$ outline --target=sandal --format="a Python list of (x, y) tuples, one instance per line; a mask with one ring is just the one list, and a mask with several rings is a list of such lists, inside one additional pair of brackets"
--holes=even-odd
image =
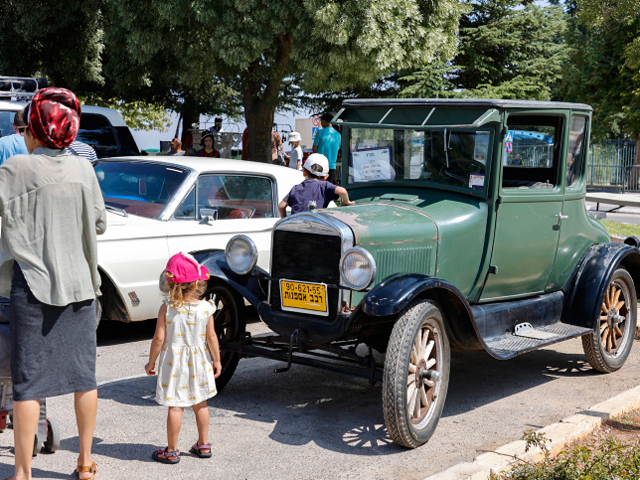
[[(210, 444), (206, 444), (198, 445), (198, 442), (191, 447), (190, 452), (191, 453), (199, 457), (200, 458), (208, 458), (212, 457), (212, 454)], [(200, 450), (209, 450), (209, 452), (203, 452)]]
[(92, 465), (88, 466), (78, 466), (77, 468), (77, 472), (78, 474), (85, 473), (90, 473), (94, 474), (92, 476), (81, 480), (93, 480), (98, 470), (98, 465), (94, 462), (92, 462)]
[[(180, 450), (168, 451), (168, 447), (162, 449), (162, 448), (156, 451), (152, 454), (152, 458), (157, 461), (163, 463), (171, 464), (175, 464), (179, 463), (180, 459)], [(169, 457), (176, 457), (172, 458)]]

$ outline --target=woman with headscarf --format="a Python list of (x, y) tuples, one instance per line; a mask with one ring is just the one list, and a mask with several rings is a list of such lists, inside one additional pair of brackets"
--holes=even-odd
[(97, 409), (97, 385), (95, 375), (96, 345), (96, 298), (100, 293), (100, 278), (97, 268), (97, 235), (106, 229), (106, 215), (102, 194), (92, 166), (84, 158), (72, 155), (64, 150), (75, 138), (79, 128), (81, 107), (72, 91), (58, 88), (45, 88), (37, 92), (30, 105), (25, 142), (30, 155), (13, 155), (0, 168), (0, 202), (2, 257), (0, 261), (0, 295), (10, 296), (11, 368), (13, 383), (15, 456), (15, 480), (31, 479), (31, 460), (39, 413), (39, 399), (74, 392), (80, 447), (77, 469), (80, 480), (94, 479), (97, 467), (90, 456)]

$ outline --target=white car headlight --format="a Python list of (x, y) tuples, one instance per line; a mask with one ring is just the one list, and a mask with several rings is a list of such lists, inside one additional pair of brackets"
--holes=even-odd
[(238, 274), (243, 275), (249, 273), (253, 269), (257, 262), (258, 256), (258, 252), (254, 243), (250, 238), (243, 235), (237, 235), (230, 239), (225, 249), (225, 258), (231, 270)]
[(347, 285), (355, 290), (362, 290), (368, 287), (374, 281), (376, 273), (376, 266), (375, 261), (371, 254), (366, 250), (359, 247), (355, 247), (346, 251), (342, 257), (340, 263), (340, 270), (342, 278)]

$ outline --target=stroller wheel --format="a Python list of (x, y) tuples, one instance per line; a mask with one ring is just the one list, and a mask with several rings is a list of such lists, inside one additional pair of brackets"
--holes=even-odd
[(34, 441), (34, 446), (33, 455), (34, 457), (38, 455), (41, 449), (42, 445), (42, 443), (37, 433), (36, 433)]
[(53, 453), (57, 451), (60, 445), (60, 431), (58, 423), (56, 420), (49, 418), (47, 420), (47, 435), (46, 439), (44, 443), (44, 451), (48, 453)]

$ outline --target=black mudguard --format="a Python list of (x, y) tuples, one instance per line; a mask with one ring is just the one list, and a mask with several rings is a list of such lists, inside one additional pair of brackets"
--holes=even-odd
[(395, 274), (385, 279), (371, 290), (363, 300), (360, 309), (367, 317), (396, 317), (405, 310), (415, 298), (430, 298), (437, 301), (442, 309), (446, 320), (445, 322), (452, 346), (457, 350), (464, 351), (483, 350), (469, 304), (464, 295), (451, 283), (441, 279), (421, 274)]
[(253, 272), (254, 274), (238, 275), (229, 268), (225, 258), (224, 251), (219, 251), (196, 257), (201, 264), (207, 267), (211, 277), (209, 281), (211, 284), (216, 282), (229, 285), (233, 289), (240, 295), (245, 298), (255, 307), (261, 302), (266, 300), (266, 296), (260, 287), (255, 273), (262, 274), (266, 277), (267, 273), (256, 267)]
[(609, 280), (616, 269), (621, 266), (628, 270), (633, 279), (637, 294), (640, 286), (640, 250), (632, 245), (617, 243), (605, 243), (594, 245), (584, 254), (574, 273), (563, 290), (566, 296), (562, 319), (564, 323), (594, 329)]

